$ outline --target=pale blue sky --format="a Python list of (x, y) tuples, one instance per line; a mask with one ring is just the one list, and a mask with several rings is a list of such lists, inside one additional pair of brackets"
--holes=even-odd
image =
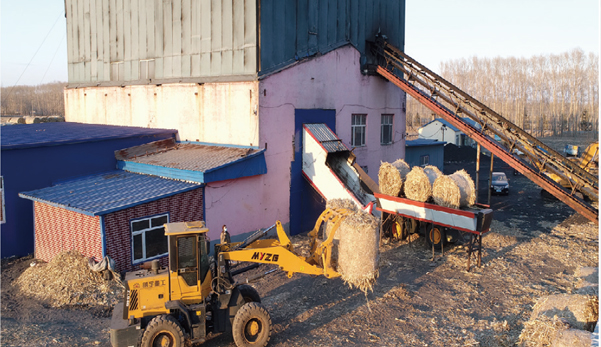
[[(510, 0), (498, 1), (476, 0), (406, 0), (406, 39), (405, 52), (434, 71), (439, 71), (440, 62), (455, 59), (474, 56), (485, 57), (507, 56), (526, 57), (539, 54), (560, 53), (579, 47), (586, 52), (599, 53), (599, 0)], [(11, 86), (17, 83), (30, 85), (67, 80), (66, 28), (64, 14), (64, 0), (1, 0), (1, 34), (0, 38), (1, 62), (1, 86)]]

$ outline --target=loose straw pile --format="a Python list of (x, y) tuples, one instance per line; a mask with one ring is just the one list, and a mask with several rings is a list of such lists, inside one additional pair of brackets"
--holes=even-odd
[(473, 180), (465, 170), (460, 170), (451, 175), (438, 177), (433, 184), (432, 196), (436, 204), (447, 207), (454, 208), (466, 207), (474, 204), (475, 200), (475, 186)]

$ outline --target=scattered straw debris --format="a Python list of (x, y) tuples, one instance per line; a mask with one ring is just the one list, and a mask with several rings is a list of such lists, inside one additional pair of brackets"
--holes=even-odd
[(414, 166), (411, 171), (407, 174), (404, 186), (404, 193), (407, 198), (415, 201), (426, 202), (432, 197), (432, 187), (436, 179), (443, 175), (438, 168), (434, 166), (426, 166), (424, 169), (418, 166)]
[(122, 296), (123, 284), (115, 279), (108, 281), (104, 279), (101, 273), (92, 271), (88, 265), (88, 258), (77, 251), (68, 251), (58, 254), (50, 263), (39, 262), (25, 270), (15, 282), (21, 293), (46, 302), (53, 307), (80, 306), (111, 306)]
[(441, 176), (437, 178), (433, 185), (433, 191), (432, 193), (434, 201), (439, 205), (452, 208), (464, 207), (473, 205), (475, 201), (475, 185), (470, 175), (464, 170), (460, 170), (448, 176)]
[(356, 287), (366, 294), (369, 291), (373, 291), (373, 286), (378, 276), (379, 249), (378, 226), (378, 222), (373, 216), (362, 211), (357, 211), (343, 219), (338, 230), (340, 236), (340, 240), (338, 254), (338, 270), (341, 274), (342, 278), (351, 288)]

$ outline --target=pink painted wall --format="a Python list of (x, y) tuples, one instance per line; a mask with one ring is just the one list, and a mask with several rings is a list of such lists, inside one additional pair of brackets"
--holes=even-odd
[[(336, 109), (336, 133), (350, 148), (351, 134), (351, 115), (355, 113), (367, 114), (366, 146), (355, 149), (358, 164), (368, 167), (368, 173), (376, 182), (380, 161), (392, 161), (405, 156), (405, 93), (391, 83), (378, 76), (365, 76), (360, 73), (360, 54), (355, 48), (349, 45), (331, 52), (323, 56), (300, 63), (273, 75), (263, 78), (259, 84), (259, 145), (267, 150), (265, 154), (268, 173), (262, 177), (264, 190), (269, 193), (264, 202), (266, 211), (274, 212), (283, 223), (289, 222), (290, 165), (293, 153), (294, 117), (295, 109)], [(393, 137), (393, 145), (380, 146), (380, 118), (381, 114), (394, 114)]]
[[(271, 190), (269, 183), (274, 176), (273, 172), (278, 170), (268, 167), (268, 174), (209, 183), (205, 187), (205, 218), (211, 240), (218, 240), (222, 225), (226, 224), (231, 237), (271, 226), (278, 219), (288, 216), (288, 205), (277, 205), (279, 196), (289, 196), (289, 189), (281, 192)], [(288, 221), (282, 220), (283, 224)]]

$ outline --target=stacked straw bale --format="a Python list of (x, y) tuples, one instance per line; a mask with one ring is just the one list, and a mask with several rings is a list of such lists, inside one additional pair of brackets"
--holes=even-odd
[(366, 294), (368, 290), (372, 290), (379, 273), (378, 271), (379, 251), (379, 232), (378, 223), (375, 217), (363, 211), (358, 211), (349, 215), (342, 221), (338, 231), (341, 237), (338, 249), (338, 271), (341, 275), (343, 280), (352, 288), (357, 287)]
[(423, 169), (418, 166), (414, 166), (411, 171), (407, 174), (404, 186), (404, 193), (407, 198), (415, 201), (424, 202), (428, 201), (432, 195), (432, 186), (437, 178), (443, 175), (437, 167), (433, 166), (427, 166)]
[(409, 165), (402, 159), (399, 159), (393, 163), (382, 162), (380, 167), (378, 176), (380, 192), (383, 194), (398, 197), (402, 191), (403, 182), (410, 171)]
[(473, 180), (465, 170), (460, 170), (448, 176), (442, 175), (436, 179), (433, 185), (432, 196), (436, 204), (447, 207), (454, 208), (464, 207), (473, 205), (475, 201), (475, 186)]
[(81, 306), (113, 306), (122, 296), (124, 287), (121, 281), (115, 279), (108, 281), (103, 279), (102, 273), (92, 271), (88, 264), (88, 258), (77, 251), (67, 251), (59, 254), (48, 263), (40, 263), (27, 269), (17, 278), (16, 283), (21, 293), (45, 302), (54, 307)]

